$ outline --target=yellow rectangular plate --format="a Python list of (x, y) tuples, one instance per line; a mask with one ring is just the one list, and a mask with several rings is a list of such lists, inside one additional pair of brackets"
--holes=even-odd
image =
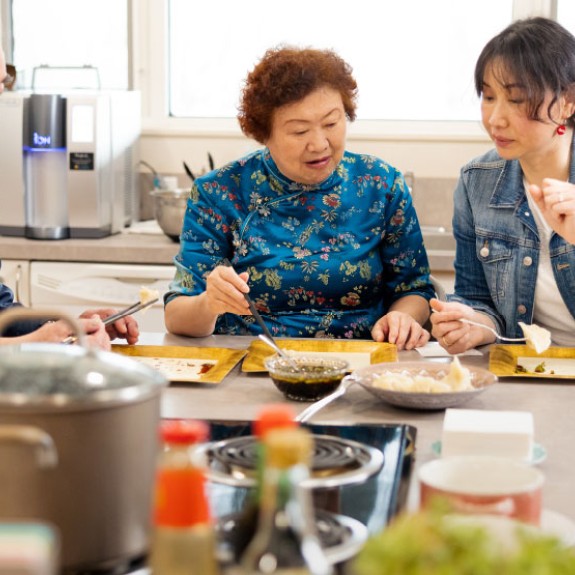
[[(275, 339), (276, 343), (283, 349), (291, 351), (295, 355), (334, 357), (345, 359), (349, 362), (351, 371), (377, 363), (397, 361), (397, 349), (394, 344), (373, 342), (360, 340), (305, 339)], [(267, 372), (264, 363), (265, 358), (275, 354), (274, 350), (257, 338), (249, 345), (247, 357), (243, 361), (242, 372)]]
[(129, 356), (151, 367), (160, 371), (172, 382), (220, 383), (239, 361), (246, 355), (248, 351), (222, 348), (175, 346), (156, 346), (138, 345), (134, 346), (120, 345), (112, 345), (112, 351)]
[[(491, 347), (489, 359), (489, 370), (496, 375), (502, 377), (543, 378), (566, 379), (575, 380), (575, 348), (551, 347), (540, 355), (526, 345), (496, 345)], [(539, 373), (534, 371), (536, 365), (542, 365), (544, 371)], [(528, 372), (521, 372), (516, 369), (518, 365), (524, 367)]]

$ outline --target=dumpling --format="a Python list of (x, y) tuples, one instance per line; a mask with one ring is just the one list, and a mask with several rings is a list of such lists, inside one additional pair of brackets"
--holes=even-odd
[(140, 304), (144, 305), (151, 301), (159, 298), (159, 294), (158, 290), (151, 289), (146, 286), (141, 286), (139, 293)]
[(374, 379), (373, 384), (375, 387), (395, 391), (415, 393), (448, 393), (454, 391), (462, 391), (472, 389), (471, 378), (469, 370), (463, 367), (456, 355), (450, 366), (449, 372), (442, 379), (437, 379), (431, 376), (418, 374), (413, 376), (406, 373), (390, 373), (382, 375)]
[(528, 325), (522, 322), (517, 322), (521, 328), (526, 339), (526, 344), (534, 350), (537, 354), (541, 354), (549, 348), (551, 344), (551, 333), (547, 330), (535, 324)]
[(443, 378), (442, 382), (448, 385), (452, 390), (457, 391), (472, 389), (470, 370), (462, 366), (457, 356), (454, 356), (448, 374)]

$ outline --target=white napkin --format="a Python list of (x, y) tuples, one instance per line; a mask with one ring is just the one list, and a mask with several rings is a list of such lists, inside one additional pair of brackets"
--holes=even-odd
[[(429, 342), (423, 347), (416, 348), (416, 351), (423, 357), (453, 357), (453, 354), (448, 353), (438, 342), (434, 341), (433, 342)], [(466, 351), (456, 355), (477, 355), (481, 356), (483, 354), (481, 352), (475, 349), (470, 349)]]

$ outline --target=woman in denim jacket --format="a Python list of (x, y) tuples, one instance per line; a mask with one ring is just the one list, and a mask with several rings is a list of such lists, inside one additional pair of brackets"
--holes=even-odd
[(575, 170), (574, 132), (575, 94), (575, 37), (554, 21), (541, 17), (514, 22), (485, 46), (476, 64), (475, 85), (481, 100), (482, 122), (497, 148), (465, 165), (455, 191), (453, 226), (456, 241), (455, 290), (448, 303), (432, 300), (432, 334), (451, 354), (459, 353), (476, 346), (495, 342), (495, 337), (487, 330), (457, 321), (463, 317), (480, 322), (509, 337), (523, 336), (518, 322), (533, 323), (550, 330), (554, 344), (575, 346)]

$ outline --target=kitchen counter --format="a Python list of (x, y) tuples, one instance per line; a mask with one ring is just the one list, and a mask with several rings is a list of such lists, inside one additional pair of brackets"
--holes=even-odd
[[(543, 495), (544, 507), (575, 520), (575, 499), (572, 486), (575, 475), (575, 419), (573, 407), (575, 403), (575, 384), (569, 380), (539, 380), (515, 378), (498, 383), (462, 406), (471, 409), (529, 411), (533, 413), (535, 425), (535, 440), (547, 450), (547, 458), (539, 466), (546, 478)], [(188, 418), (236, 420), (246, 419), (253, 420), (262, 405), (285, 400), (266, 374), (243, 374), (239, 363), (220, 384), (171, 384), (164, 393), (162, 401), (162, 416), (166, 418)], [(329, 405), (312, 419), (313, 423), (339, 424), (362, 423), (406, 423), (417, 427), (416, 454), (416, 467), (433, 458), (432, 443), (440, 439), (444, 412), (420, 412), (397, 409), (378, 400), (358, 386), (352, 386), (342, 398)], [(204, 346), (246, 349), (252, 338), (235, 336), (216, 336), (194, 339), (159, 333), (143, 333), (140, 340), (140, 344), (157, 345)], [(462, 363), (487, 367), (488, 349), (479, 356), (462, 356)], [(414, 472), (407, 506), (413, 509), (417, 508), (418, 498), (417, 484)], [(423, 360), (416, 351), (398, 353), (400, 361)], [(303, 410), (308, 404), (291, 402), (297, 411)]]
[(0, 236), (0, 259), (51, 261), (124, 263), (137, 264), (163, 264), (170, 265), (179, 248), (179, 244), (174, 242), (162, 233), (131, 233), (127, 231), (104, 238), (98, 239), (33, 240), (33, 239)]
[[(93, 262), (147, 264), (171, 264), (173, 257), (178, 253), (179, 245), (162, 233), (159, 227), (150, 226), (151, 222), (140, 222), (134, 226), (134, 230), (140, 230), (142, 233), (135, 233), (128, 229), (118, 234), (99, 239), (38, 240), (4, 236), (0, 236), (0, 259), (48, 261)], [(454, 242), (450, 232), (440, 232), (423, 230), (430, 264), (432, 272), (453, 272)]]

